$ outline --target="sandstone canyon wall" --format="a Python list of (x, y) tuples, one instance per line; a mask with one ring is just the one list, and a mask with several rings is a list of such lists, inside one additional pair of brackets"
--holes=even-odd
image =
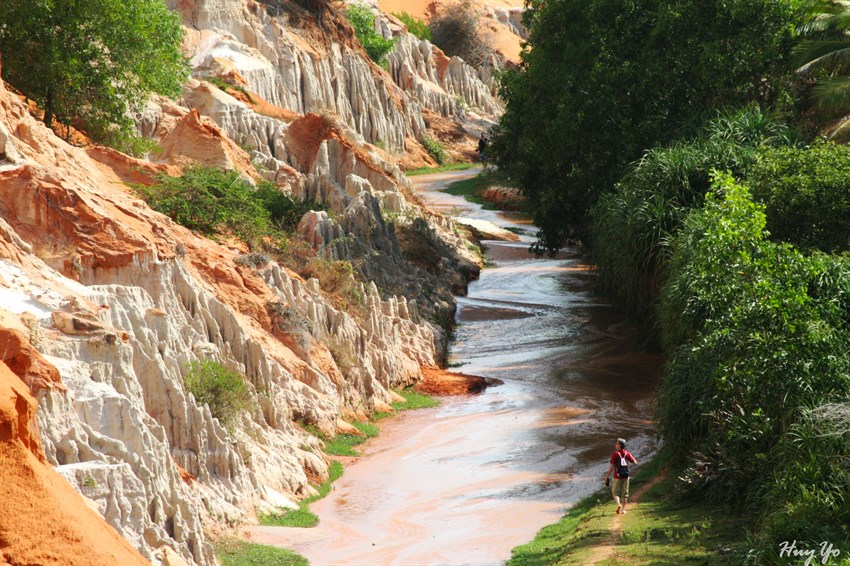
[[(452, 292), (462, 292), (480, 268), (480, 257), (451, 219), (424, 210), (397, 164), (403, 156), (421, 152), (418, 141), (427, 131), (423, 110), (462, 123), (468, 111), (455, 103), (460, 96), (490, 117), (501, 109), (477, 71), (396, 29), (399, 39), (388, 73), (368, 60), (342, 17), (331, 11), (311, 12), (290, 1), (182, 0), (169, 2), (183, 17), (195, 75), (178, 101), (155, 100), (138, 120), (141, 133), (158, 141), (164, 151), (145, 162), (106, 148), (69, 146), (33, 117), (21, 99), (0, 82), (0, 337), (14, 336), (2, 358), (17, 378), (0, 366), (0, 394), (15, 389), (17, 417), (0, 405), (3, 450), (44, 479), (38, 489), (52, 491), (59, 478), (44, 465), (51, 465), (148, 561), (165, 564), (167, 555), (203, 565), (216, 563), (206, 532), (211, 524), (236, 525), (260, 512), (290, 506), (313, 491), (310, 479), (326, 477), (328, 464), (319, 440), (304, 430), (307, 423), (328, 434), (394, 402), (394, 389), (418, 382), (422, 367), (437, 367), (447, 343), (443, 323), (455, 312)], [(293, 196), (323, 203), (328, 210), (305, 214), (297, 232), (323, 258), (354, 261), (361, 279), (359, 312), (343, 312), (334, 306), (315, 279), (306, 280), (275, 260), (247, 263), (243, 244), (204, 239), (149, 208), (132, 187), (162, 173), (175, 174), (191, 163), (237, 170), (247, 179), (265, 177)], [(227, 428), (189, 393), (183, 383), (189, 362), (216, 359), (244, 375), (250, 391), (250, 406)], [(110, 557), (88, 563), (137, 563), (141, 558), (120, 540), (99, 550)], [(33, 432), (33, 402), (13, 379), (23, 380), (37, 401), (38, 439)], [(224, 77), (242, 88), (226, 91), (202, 79)], [(6, 560), (15, 565), (30, 560), (20, 545)], [(92, 513), (81, 524), (107, 529)], [(0, 537), (15, 528), (0, 522)], [(86, 540), (69, 526), (66, 535)], [(65, 517), (81, 517), (78, 506)]]

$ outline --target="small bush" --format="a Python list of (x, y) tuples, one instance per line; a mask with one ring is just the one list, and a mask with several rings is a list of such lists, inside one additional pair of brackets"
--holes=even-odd
[(271, 217), (263, 202), (258, 196), (255, 188), (236, 172), (198, 166), (187, 169), (181, 177), (157, 176), (157, 184), (138, 188), (152, 208), (169, 216), (179, 224), (208, 236), (233, 234), (248, 242), (256, 242), (261, 236), (269, 234), (272, 230)]
[(287, 233), (293, 233), (304, 215), (308, 212), (326, 210), (327, 204), (307, 200), (302, 201), (282, 192), (277, 186), (269, 182), (260, 182), (256, 188), (255, 195), (268, 213), (271, 221), (275, 227)]
[(480, 16), (470, 1), (463, 0), (444, 8), (442, 12), (430, 20), (430, 30), (433, 43), (441, 49), (449, 56), (457, 56), (474, 67), (481, 67), (493, 53), (492, 48), (480, 32)]
[(250, 253), (237, 256), (234, 260), (234, 262), (241, 266), (256, 269), (266, 266), (270, 261), (269, 256), (258, 253)]
[(361, 4), (355, 4), (348, 7), (346, 11), (346, 16), (354, 28), (356, 36), (363, 47), (371, 59), (376, 63), (381, 64), (384, 60), (386, 56), (394, 47), (396, 41), (384, 39), (375, 29), (375, 16), (368, 6)]
[(111, 129), (101, 132), (90, 132), (90, 135), (101, 143), (133, 157), (142, 158), (159, 155), (162, 151), (162, 148), (155, 140), (148, 138), (128, 133), (119, 129)]
[(362, 305), (363, 301), (360, 295), (360, 285), (356, 279), (357, 272), (353, 264), (346, 260), (332, 260), (321, 258), (315, 258), (308, 262), (306, 266), (300, 271), (301, 275), (307, 278), (314, 278), (318, 279), (322, 290), (335, 308), (346, 312), (353, 311)]
[(285, 234), (294, 231), (304, 214), (310, 210), (321, 210), (323, 206), (314, 202), (297, 200), (281, 191), (274, 183), (263, 181), (254, 186), (240, 176), (238, 172), (208, 167), (196, 166), (185, 170), (181, 177), (157, 176), (157, 183), (150, 186), (137, 186), (138, 190), (152, 208), (167, 215), (179, 224), (210, 237), (229, 235), (237, 236), (253, 247), (269, 246), (272, 241), (284, 246)]
[(429, 136), (426, 135), (419, 141), (433, 159), (440, 165), (443, 165), (446, 161), (446, 153), (442, 144)]
[(416, 37), (422, 40), (431, 40), (432, 38), (431, 31), (427, 22), (424, 21), (413, 16), (406, 12), (394, 13), (392, 14), (405, 24), (409, 32)]
[(249, 390), (242, 375), (216, 361), (207, 359), (193, 362), (188, 365), (188, 372), (184, 378), (184, 383), (188, 392), (192, 394), (199, 405), (207, 404), (213, 416), (219, 420), (223, 426), (228, 427), (232, 425), (234, 419), (239, 413), (247, 408), (250, 400)]

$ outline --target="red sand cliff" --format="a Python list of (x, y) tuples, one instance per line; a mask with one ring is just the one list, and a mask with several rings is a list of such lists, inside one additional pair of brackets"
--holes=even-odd
[(5, 364), (0, 363), (0, 564), (19, 566), (37, 564), (75, 565), (118, 564), (128, 566), (148, 564), (146, 560), (122, 538), (96, 513), (88, 507), (80, 495), (57, 473), (45, 463), (35, 424), (36, 404), (27, 387)]

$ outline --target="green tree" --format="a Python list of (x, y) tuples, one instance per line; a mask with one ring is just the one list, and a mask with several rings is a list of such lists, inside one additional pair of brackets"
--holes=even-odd
[(187, 75), (187, 67), (180, 51), (182, 31), (179, 17), (170, 11), (161, 0), (5, 0), (0, 5), (0, 44), (5, 79), (44, 110), (44, 122), (52, 127), (54, 119), (59, 122), (84, 128), (97, 138), (128, 131), (131, 121), (127, 111), (139, 110), (151, 92), (174, 96), (179, 94), (181, 84)]
[(671, 246), (670, 275), (662, 294), (660, 312), (666, 349), (670, 354), (659, 391), (658, 412), (660, 427), (667, 446), (680, 455), (692, 457), (694, 464), (684, 479), (694, 487), (707, 489), (719, 498), (759, 495), (795, 456), (781, 459), (773, 450), (786, 441), (794, 425), (800, 422), (806, 408), (823, 403), (847, 401), (850, 390), (850, 334), (847, 315), (850, 272), (846, 261), (825, 255), (806, 256), (789, 245), (769, 242), (764, 207), (753, 201), (746, 186), (735, 183), (729, 175), (720, 175), (705, 199), (704, 208), (692, 210)]
[(530, 0), (526, 23), (531, 36), (519, 70), (507, 73), (500, 88), (507, 109), (493, 137), (492, 152), (498, 165), (519, 182), (541, 231), (538, 247), (552, 251), (574, 237), (584, 238), (588, 231), (587, 209), (624, 174), (627, 166), (649, 148), (692, 134), (709, 112), (754, 100), (767, 107), (783, 93), (789, 66), (795, 13), (790, 0)]

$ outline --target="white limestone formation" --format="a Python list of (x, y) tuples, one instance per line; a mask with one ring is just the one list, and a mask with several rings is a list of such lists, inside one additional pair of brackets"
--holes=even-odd
[[(461, 118), (470, 107), (485, 115), (493, 117), (499, 115), (503, 109), (501, 103), (493, 95), (494, 86), (483, 82), (477, 71), (458, 57), (449, 58), (443, 52), (426, 40), (420, 40), (408, 33), (397, 35), (395, 48), (388, 56), (390, 71), (394, 81), (406, 92), (415, 98), (425, 107), (443, 116)], [(492, 84), (492, 72), (488, 75)]]
[[(382, 70), (369, 60), (361, 50), (354, 47), (349, 27), (340, 28), (340, 21), (327, 21), (319, 28), (314, 16), (286, 2), (259, 2), (240, 0), (205, 0), (185, 1), (169, 0), (168, 5), (182, 14), (192, 55), (191, 63), (198, 77), (213, 73), (222, 66), (235, 68), (247, 83), (247, 88), (275, 105), (301, 113), (330, 111), (337, 115), (371, 143), (381, 143), (392, 151), (403, 151), (407, 138), (419, 139), (426, 132), (418, 102), (402, 93)], [(284, 6), (276, 11), (276, 4)]]

